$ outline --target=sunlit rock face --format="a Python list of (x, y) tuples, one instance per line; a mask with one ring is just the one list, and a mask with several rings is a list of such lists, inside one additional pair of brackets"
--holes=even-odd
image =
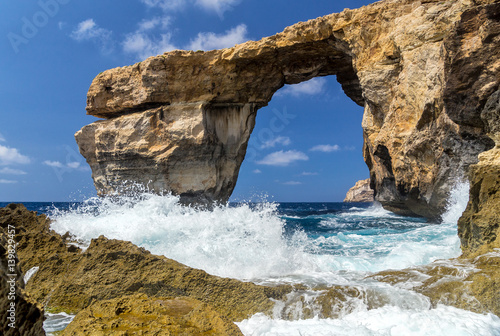
[[(268, 104), (275, 92), (284, 85), (298, 83), (320, 76), (335, 75), (347, 96), (365, 109), (362, 125), (364, 132), (364, 158), (370, 170), (371, 185), (377, 199), (388, 209), (400, 214), (422, 216), (436, 220), (444, 209), (450, 189), (467, 174), (468, 167), (476, 162), (478, 154), (493, 147), (494, 143), (486, 134), (484, 123), (479, 117), (488, 97), (498, 88), (499, 75), (495, 45), (498, 16), (492, 15), (498, 4), (491, 0), (434, 1), (390, 0), (296, 24), (275, 35), (256, 42), (250, 41), (232, 48), (205, 52), (174, 51), (150, 58), (134, 65), (105, 71), (94, 78), (88, 93), (86, 113), (106, 119), (87, 126), (75, 134), (80, 150), (91, 167), (96, 188), (102, 194), (114, 193), (123, 182), (138, 182), (157, 192), (173, 192), (187, 202), (227, 201), (235, 185), (258, 109)], [(487, 66), (482, 63), (484, 57), (491, 59)], [(476, 69), (482, 69), (478, 78)]]
[(353, 187), (349, 189), (343, 202), (363, 202), (365, 203), (374, 201), (374, 193), (370, 186), (370, 179), (361, 180), (356, 182), (356, 183)]

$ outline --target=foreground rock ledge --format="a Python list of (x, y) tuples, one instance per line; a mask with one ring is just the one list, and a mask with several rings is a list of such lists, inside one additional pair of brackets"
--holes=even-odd
[(286, 84), (295, 84), (320, 76), (335, 75), (347, 96), (364, 108), (363, 124), (364, 138), (363, 154), (370, 171), (372, 189), (384, 207), (399, 214), (424, 216), (435, 220), (442, 213), (450, 189), (465, 175), (469, 166), (477, 162), (477, 154), (494, 147), (479, 116), (488, 98), (499, 87), (500, 69), (497, 65), (500, 45), (498, 41), (500, 4), (493, 0), (426, 1), (408, 0), (387, 0), (357, 9), (329, 15), (288, 27), (283, 32), (256, 42), (252, 41), (227, 49), (204, 52), (174, 51), (150, 58), (134, 65), (105, 71), (94, 79), (87, 95), (87, 113), (105, 119), (84, 127), (76, 135), (80, 150), (92, 169), (95, 186), (100, 194), (114, 193), (125, 181), (138, 182), (157, 192), (171, 191), (186, 202), (205, 203), (228, 200), (235, 185), (258, 109), (268, 104), (275, 92)]
[(0, 214), (0, 322), (0, 335), (7, 336), (40, 336), (45, 335), (43, 328), (44, 314), (43, 309), (25, 291), (25, 286), (19, 260), (16, 255), (13, 240), (17, 242), (17, 237), (18, 223), (10, 221), (5, 217)]
[(208, 305), (192, 298), (149, 298), (145, 295), (138, 294), (109, 300), (97, 301), (79, 313), (72, 322), (63, 332), (60, 336), (79, 336), (83, 335), (96, 336), (115, 336), (124, 335), (124, 331), (129, 335), (150, 335), (161, 336), (184, 335), (216, 335), (239, 336), (243, 335), (237, 326), (221, 316)]

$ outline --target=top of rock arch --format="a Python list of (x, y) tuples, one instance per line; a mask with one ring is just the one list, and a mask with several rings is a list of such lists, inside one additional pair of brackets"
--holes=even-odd
[[(340, 13), (331, 14), (287, 27), (281, 33), (255, 41), (249, 41), (230, 48), (205, 52), (176, 50), (152, 57), (133, 65), (104, 71), (95, 78), (89, 90), (87, 100), (87, 113), (98, 117), (109, 118), (158, 106), (178, 103), (201, 102), (220, 104), (255, 103), (259, 107), (267, 104), (274, 93), (285, 84), (294, 84), (319, 76), (336, 75), (346, 94), (359, 105), (364, 105), (364, 99), (356, 73), (367, 68), (382, 67), (397, 62), (402, 48), (415, 48), (431, 39), (440, 40), (449, 27), (449, 16), (460, 14), (470, 1), (406, 0), (385, 0), (354, 10), (346, 9)], [(421, 22), (404, 22), (404, 16), (420, 7), (435, 7), (430, 15), (435, 15), (437, 24), (430, 26), (418, 36), (407, 38), (404, 26), (419, 25)], [(400, 34), (397, 47), (394, 43), (394, 32)], [(403, 26), (399, 29), (393, 27), (399, 24)], [(493, 1), (483, 0), (484, 4)], [(449, 8), (456, 7), (454, 11)]]

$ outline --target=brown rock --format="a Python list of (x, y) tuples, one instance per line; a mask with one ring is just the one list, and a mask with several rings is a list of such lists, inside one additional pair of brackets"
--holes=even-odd
[(492, 0), (468, 1), (445, 1), (385, 0), (354, 10), (347, 10), (290, 26), (280, 33), (256, 42), (250, 41), (228, 49), (204, 52), (174, 51), (153, 57), (134, 65), (105, 71), (94, 79), (87, 96), (87, 113), (107, 119), (85, 127), (75, 135), (81, 152), (91, 167), (96, 188), (101, 195), (117, 192), (124, 181), (138, 182), (157, 192), (173, 192), (186, 202), (209, 203), (213, 201), (227, 201), (234, 187), (259, 108), (268, 104), (274, 93), (285, 84), (295, 84), (319, 76), (336, 75), (347, 96), (365, 108), (362, 126), (364, 131), (364, 154), (377, 200), (385, 207), (400, 214), (419, 215), (435, 219), (443, 212), (449, 192), (457, 180), (464, 176), (470, 164), (476, 163), (478, 154), (493, 147), (493, 143), (485, 134), (483, 123), (476, 120), (488, 96), (498, 87), (499, 79), (497, 31), (499, 4)]
[(361, 180), (356, 182), (356, 183), (353, 187), (349, 189), (343, 202), (374, 202), (374, 192), (372, 188), (371, 190), (370, 183), (370, 179)]
[[(38, 336), (45, 335), (43, 328), (44, 315), (43, 310), (26, 292), (24, 288), (23, 272), (21, 271), (20, 262), (17, 257), (16, 249), (15, 245), (18, 239), (18, 230), (22, 229), (17, 222), (4, 218), (0, 213), (0, 322), (0, 334), (7, 336)], [(15, 205), (9, 205), (8, 209), (16, 209)]]
[(242, 334), (237, 326), (221, 316), (208, 305), (192, 298), (164, 298), (158, 297), (150, 298), (146, 295), (138, 294), (109, 300), (97, 301), (77, 314), (73, 322), (68, 325), (61, 335), (66, 336), (93, 335), (91, 336), (147, 335), (163, 336), (172, 335), (219, 335), (236, 336)]
[(500, 248), (500, 91), (496, 91), (489, 99), (480, 117), (486, 124), (490, 137), (495, 140), (496, 145), (492, 150), (479, 154), (479, 163), (475, 165), (471, 166), (469, 179), (471, 184), (470, 189), (469, 201), (466, 209), (462, 216), (458, 222), (458, 231), (461, 242), (462, 249), (465, 254), (473, 254), (484, 253), (495, 248)]

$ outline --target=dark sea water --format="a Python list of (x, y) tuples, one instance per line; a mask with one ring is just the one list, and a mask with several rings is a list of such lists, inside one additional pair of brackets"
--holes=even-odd
[[(144, 194), (116, 199), (92, 199), (79, 203), (24, 203), (28, 209), (47, 214), (53, 219), (52, 228), (59, 233), (71, 232), (84, 247), (101, 234), (109, 238), (127, 240), (146, 248), (155, 254), (164, 255), (192, 267), (203, 269), (210, 274), (270, 285), (277, 283), (299, 283), (310, 287), (336, 285), (356, 286), (362, 291), (377, 291), (389, 304), (376, 309), (369, 309), (364, 301), (352, 297), (352, 309), (340, 315), (339, 319), (302, 319), (301, 308), (297, 307), (293, 320), (284, 320), (280, 314), (270, 317), (259, 314), (237, 324), (245, 335), (480, 335), (500, 335), (500, 319), (492, 315), (482, 315), (442, 305), (433, 308), (428, 299), (408, 289), (382, 284), (367, 278), (371, 273), (389, 269), (402, 269), (458, 256), (460, 252), (456, 222), (467, 201), (468, 186), (461, 186), (452, 196), (447, 213), (440, 224), (428, 223), (425, 219), (396, 216), (376, 204), (352, 203), (235, 203), (206, 210), (182, 206), (176, 197)], [(45, 325), (47, 332), (59, 330), (72, 319), (69, 315), (51, 315)], [(277, 302), (277, 307), (286, 303)]]

